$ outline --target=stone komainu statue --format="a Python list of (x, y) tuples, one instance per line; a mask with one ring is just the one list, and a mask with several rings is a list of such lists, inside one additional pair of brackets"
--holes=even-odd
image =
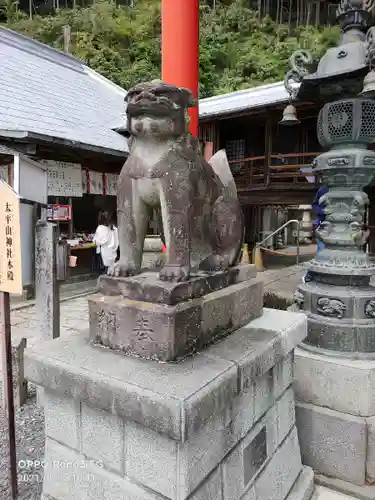
[(224, 151), (218, 152), (208, 164), (201, 155), (198, 139), (188, 134), (186, 109), (194, 104), (194, 96), (189, 90), (165, 84), (159, 80), (134, 86), (126, 96), (128, 127), (131, 137), (129, 142), (130, 154), (119, 176), (117, 193), (120, 259), (107, 273), (116, 276), (127, 276), (140, 273), (144, 241), (152, 213), (155, 209), (160, 219), (167, 251), (165, 264), (159, 275), (160, 279), (168, 281), (185, 281), (195, 270), (217, 271), (236, 265), (239, 259), (243, 236), (243, 215), (237, 196), (236, 186)]

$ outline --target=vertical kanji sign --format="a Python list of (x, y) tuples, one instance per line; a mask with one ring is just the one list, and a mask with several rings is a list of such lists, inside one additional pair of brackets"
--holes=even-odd
[(20, 203), (18, 195), (15, 192), (8, 184), (0, 179), (0, 291), (12, 294), (22, 294), (22, 277), (21, 254), (20, 219)]
[(0, 179), (0, 343), (2, 355), (2, 364), (3, 388), (6, 417), (8, 422), (9, 464), (10, 493), (12, 499), (17, 499), (17, 474), (15, 429), (14, 408), (11, 335), (10, 308), (10, 294), (22, 294), (22, 286), (21, 249), (20, 226), (20, 201), (18, 196), (8, 184)]

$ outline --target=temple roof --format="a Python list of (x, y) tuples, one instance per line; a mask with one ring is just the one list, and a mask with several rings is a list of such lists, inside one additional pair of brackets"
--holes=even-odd
[(88, 150), (119, 156), (124, 156), (128, 150), (127, 139), (112, 129), (112, 122), (120, 120), (124, 110), (124, 99), (126, 91), (94, 71), (82, 62), (75, 58), (8, 29), (0, 28), (0, 136), (23, 139), (31, 138), (64, 144)]

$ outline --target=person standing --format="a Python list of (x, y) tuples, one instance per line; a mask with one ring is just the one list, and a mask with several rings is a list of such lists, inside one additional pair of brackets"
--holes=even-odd
[(109, 213), (105, 211), (99, 213), (98, 220), (98, 224), (93, 241), (96, 245), (96, 253), (100, 254), (105, 272), (117, 261), (117, 253), (119, 245), (118, 232), (117, 227), (113, 224), (113, 220)]

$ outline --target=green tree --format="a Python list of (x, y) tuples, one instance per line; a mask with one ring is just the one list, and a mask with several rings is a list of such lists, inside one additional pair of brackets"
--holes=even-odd
[[(61, 9), (52, 15), (28, 17), (14, 10), (13, 3), (8, 3), (8, 14), (6, 26), (58, 49), (63, 50), (63, 26), (69, 25), (71, 29), (71, 53), (97, 71), (126, 89), (138, 82), (161, 76), (161, 23), (160, 0), (137, 0), (133, 6), (117, 5), (109, 0), (100, 0), (89, 7), (78, 7), (74, 9)], [(288, 60), (293, 51), (300, 47), (313, 48), (315, 56), (320, 56), (337, 41), (338, 29), (317, 29), (310, 26), (289, 30), (285, 25), (278, 26), (269, 18), (260, 20), (255, 12), (248, 7), (249, 2), (244, 0), (216, 2), (215, 10), (206, 4), (201, 4), (200, 21), (200, 98), (281, 80), (288, 68)]]

